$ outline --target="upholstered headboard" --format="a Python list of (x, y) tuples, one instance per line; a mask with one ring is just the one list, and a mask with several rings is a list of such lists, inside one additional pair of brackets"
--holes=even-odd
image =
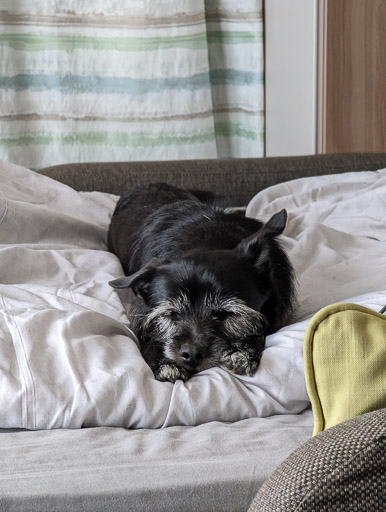
[(236, 206), (244, 205), (260, 190), (276, 183), (307, 176), (338, 173), (348, 171), (374, 170), (386, 167), (386, 153), (351, 153), (347, 154), (316, 155), (292, 157), (211, 160), (197, 160), (142, 162), (113, 162), (66, 164), (41, 169), (41, 173), (69, 185), (77, 190), (89, 191), (93, 190), (113, 193), (118, 195), (135, 186), (151, 182), (166, 182), (183, 188), (210, 190), (226, 198), (229, 204)]

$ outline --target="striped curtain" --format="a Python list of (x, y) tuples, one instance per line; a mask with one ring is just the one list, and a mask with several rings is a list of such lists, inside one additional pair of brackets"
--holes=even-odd
[(35, 169), (51, 165), (72, 162), (187, 159), (198, 158), (248, 157), (264, 156), (263, 39), (262, 0), (106, 0), (102, 1), (88, 0), (0, 0), (0, 158)]

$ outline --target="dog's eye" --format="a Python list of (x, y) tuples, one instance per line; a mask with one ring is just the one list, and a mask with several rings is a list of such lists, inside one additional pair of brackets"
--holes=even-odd
[(165, 316), (170, 319), (172, 320), (176, 320), (182, 315), (176, 311), (172, 310), (172, 311), (165, 312)]
[(231, 312), (224, 310), (213, 310), (212, 313), (212, 317), (216, 320), (220, 321), (224, 321), (231, 313)]
[(134, 295), (144, 300), (145, 300), (149, 297), (150, 293), (150, 287), (145, 285), (142, 286), (134, 287), (133, 288)]

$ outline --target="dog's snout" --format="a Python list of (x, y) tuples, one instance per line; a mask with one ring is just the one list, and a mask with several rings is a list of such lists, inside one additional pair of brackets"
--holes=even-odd
[(180, 353), (181, 357), (185, 363), (192, 367), (198, 366), (205, 356), (203, 349), (195, 345), (191, 344), (185, 344), (181, 346)]

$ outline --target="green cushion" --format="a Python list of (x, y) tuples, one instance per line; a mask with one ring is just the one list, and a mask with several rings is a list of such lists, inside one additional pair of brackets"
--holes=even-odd
[(314, 415), (314, 435), (328, 428), (361, 414), (386, 407), (386, 316), (359, 305), (347, 303), (341, 303), (328, 306), (319, 311), (311, 320), (305, 333), (304, 352), (305, 377)]

